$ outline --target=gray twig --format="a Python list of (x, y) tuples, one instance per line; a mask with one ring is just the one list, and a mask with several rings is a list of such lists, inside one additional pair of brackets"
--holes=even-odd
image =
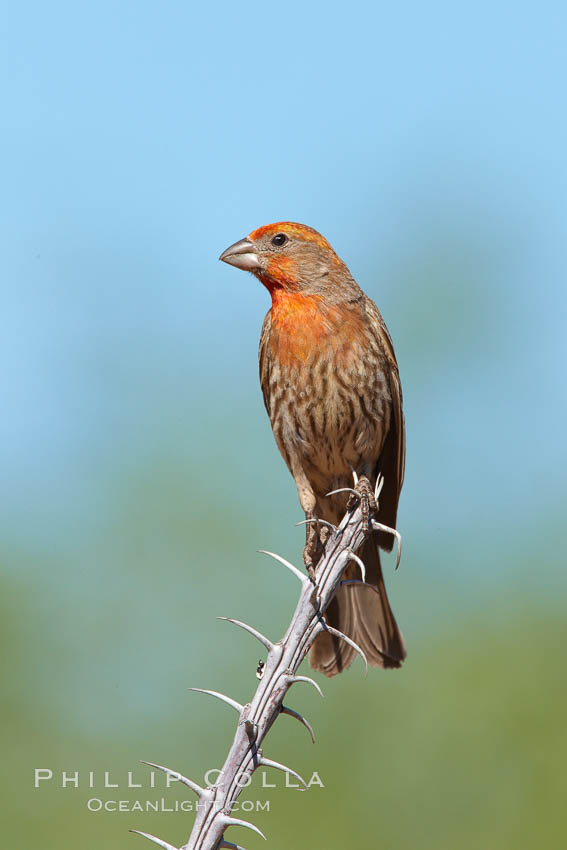
[[(215, 786), (204, 789), (182, 776), (182, 781), (199, 795), (199, 804), (196, 818), (188, 841), (180, 850), (217, 850), (222, 847), (238, 847), (223, 837), (229, 826), (244, 826), (264, 836), (254, 825), (231, 816), (233, 805), (255, 769), (261, 765), (282, 769), (297, 777), (296, 772), (262, 755), (261, 744), (280, 713), (290, 714), (306, 726), (313, 739), (313, 731), (308, 721), (297, 712), (282, 703), (291, 685), (299, 681), (309, 681), (321, 693), (319, 686), (312, 680), (296, 674), (315, 637), (326, 629), (343, 638), (343, 634), (328, 627), (323, 616), (341, 581), (343, 572), (351, 560), (361, 561), (354, 555), (365, 539), (361, 509), (357, 507), (355, 511), (347, 511), (339, 526), (329, 534), (323, 555), (318, 564), (315, 582), (280, 556), (265, 552), (288, 568), (301, 582), (300, 596), (288, 629), (282, 639), (274, 643), (252, 627), (239, 621), (228, 620), (248, 631), (262, 642), (268, 651), (265, 666), (255, 694), (250, 702), (243, 706), (225, 695), (212, 691), (201, 691), (223, 700), (239, 712), (239, 720), (233, 742)], [(137, 832), (161, 847), (176, 850), (167, 842), (145, 833)], [(159, 766), (160, 770), (178, 776), (178, 772)], [(353, 641), (349, 644), (360, 651)]]

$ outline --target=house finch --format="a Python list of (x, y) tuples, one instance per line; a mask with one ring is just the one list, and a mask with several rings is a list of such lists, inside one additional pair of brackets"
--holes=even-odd
[[(223, 251), (220, 260), (253, 273), (269, 291), (273, 303), (264, 320), (260, 341), (259, 360), (261, 387), (277, 445), (295, 481), (306, 519), (322, 519), (337, 524), (346, 510), (348, 498), (344, 493), (328, 496), (330, 491), (352, 486), (352, 471), (360, 477), (360, 492), (368, 511), (378, 472), (385, 477), (376, 519), (395, 529), (398, 500), (404, 476), (405, 439), (400, 380), (391, 338), (377, 306), (365, 295), (327, 241), (316, 230), (298, 223), (282, 222), (261, 227)], [(390, 607), (382, 575), (378, 546), (390, 551), (394, 540), (388, 533), (374, 532), (367, 538), (358, 554), (366, 566), (366, 578), (379, 592), (374, 593), (359, 585), (341, 586), (326, 613), (328, 623), (354, 640), (364, 651), (371, 665), (388, 668), (400, 666), (406, 655), (404, 642)], [(312, 667), (331, 677), (349, 666), (355, 650), (327, 632), (315, 639), (309, 658)], [(322, 534), (314, 523), (308, 524), (304, 559), (311, 574), (321, 549)], [(356, 577), (357, 566), (351, 563), (344, 578)]]

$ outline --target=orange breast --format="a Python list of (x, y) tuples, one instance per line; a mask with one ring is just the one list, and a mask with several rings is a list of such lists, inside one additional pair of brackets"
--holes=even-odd
[(341, 360), (347, 358), (356, 339), (360, 340), (362, 325), (361, 317), (348, 308), (327, 304), (321, 296), (275, 290), (272, 294), (272, 349), (282, 365), (295, 366), (299, 367), (325, 351)]

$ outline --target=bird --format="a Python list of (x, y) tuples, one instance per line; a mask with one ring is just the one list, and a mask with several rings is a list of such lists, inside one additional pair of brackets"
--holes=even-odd
[[(261, 226), (227, 248), (218, 259), (239, 269), (251, 272), (268, 290), (272, 303), (262, 325), (259, 349), (259, 366), (261, 389), (277, 446), (297, 486), (299, 500), (307, 521), (304, 560), (309, 573), (313, 576), (324, 545), (326, 526), (319, 526), (317, 520), (337, 524), (349, 506), (348, 493), (327, 494), (353, 485), (353, 472), (358, 478), (357, 490), (368, 517), (371, 510), (379, 522), (394, 529), (405, 466), (405, 427), (399, 371), (390, 334), (376, 304), (363, 292), (342, 260), (319, 232), (304, 224), (286, 221)], [(406, 657), (405, 643), (387, 598), (378, 549), (392, 551), (393, 535), (383, 531), (370, 531), (358, 554), (365, 566), (366, 580), (379, 592), (373, 593), (358, 584), (342, 585), (325, 613), (327, 624), (349, 636), (364, 652), (371, 667), (399, 668)], [(309, 652), (310, 666), (330, 678), (349, 667), (355, 654), (354, 648), (326, 630), (316, 637)], [(384, 476), (383, 487), (377, 507), (372, 499), (378, 475)], [(343, 577), (356, 579), (357, 564), (351, 562)]]

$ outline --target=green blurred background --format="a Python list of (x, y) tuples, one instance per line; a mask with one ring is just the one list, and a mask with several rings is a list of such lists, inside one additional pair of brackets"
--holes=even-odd
[[(258, 386), (255, 352), (268, 296), (252, 278), (216, 263), (219, 252), (255, 227), (279, 219), (303, 220), (324, 233), (383, 312), (395, 341), (404, 388), (408, 436), (407, 471), (399, 518), (405, 553), (398, 573), (388, 557), (385, 578), (410, 651), (403, 671), (363, 675), (361, 663), (323, 686), (327, 699), (299, 685), (290, 700), (316, 727), (315, 747), (299, 724), (284, 716), (267, 738), (267, 755), (325, 783), (304, 793), (284, 788), (278, 773), (276, 790), (253, 785), (242, 799), (270, 801), (270, 813), (245, 814), (264, 830), (273, 848), (385, 848), (389, 850), (566, 847), (565, 619), (565, 214), (566, 208), (565, 13), (564, 4), (352, 4), (340, 11), (321, 3), (193, 7), (180, 3), (22, 4), (2, 10), (2, 293), (2, 566), (4, 845), (16, 848), (133, 848), (144, 845), (128, 828), (150, 831), (178, 845), (188, 840), (191, 813), (89, 812), (88, 800), (185, 800), (181, 789), (149, 788), (140, 758), (163, 763), (201, 781), (206, 769), (220, 766), (235, 728), (231, 710), (185, 688), (218, 688), (245, 702), (254, 691), (258, 646), (215, 615), (234, 616), (278, 639), (296, 602), (297, 585), (283, 569), (254, 552), (266, 547), (300, 563), (303, 532), (295, 488), (275, 448)], [(228, 837), (253, 849), (264, 845), (259, 837), (236, 830)], [(62, 787), (62, 771), (79, 772), (80, 788)], [(53, 779), (34, 788), (34, 769), (53, 770)], [(128, 770), (143, 789), (127, 789)], [(119, 788), (104, 788), (104, 770)]]

